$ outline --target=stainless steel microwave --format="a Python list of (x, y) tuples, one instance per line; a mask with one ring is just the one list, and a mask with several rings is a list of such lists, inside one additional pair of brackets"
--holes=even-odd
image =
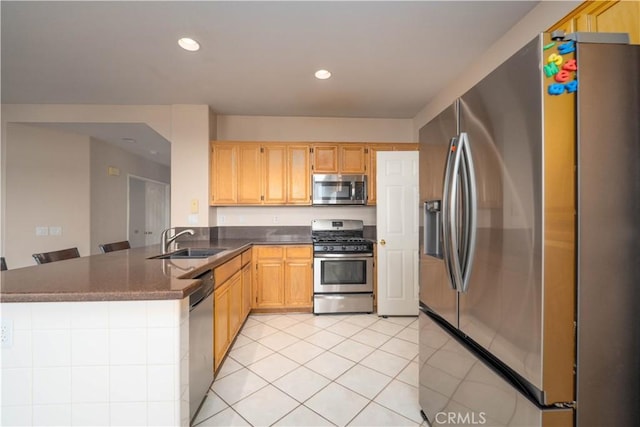
[(345, 175), (313, 174), (313, 205), (366, 205), (367, 201), (367, 179), (366, 175)]

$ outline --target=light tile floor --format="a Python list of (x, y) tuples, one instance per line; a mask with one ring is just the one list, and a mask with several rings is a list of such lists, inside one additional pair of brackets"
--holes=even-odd
[(417, 393), (418, 368), (417, 317), (394, 317), (386, 318), (365, 314), (340, 315), (280, 314), (276, 315), (251, 315), (244, 325), (208, 394), (194, 422), (195, 426), (426, 426), (420, 415)]

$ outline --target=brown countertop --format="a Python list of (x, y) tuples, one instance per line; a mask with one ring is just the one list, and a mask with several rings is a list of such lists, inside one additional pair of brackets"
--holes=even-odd
[(225, 262), (255, 244), (311, 244), (311, 238), (293, 238), (289, 239), (243, 240), (231, 239), (214, 241), (194, 241), (182, 243), (179, 247), (207, 247), (226, 248), (227, 250), (208, 258), (190, 259), (147, 259), (161, 253), (160, 245), (156, 245), (83, 257), (34, 266), (8, 270), (0, 272), (0, 302), (42, 302), (144, 300), (182, 299), (197, 290), (202, 281), (193, 278)]

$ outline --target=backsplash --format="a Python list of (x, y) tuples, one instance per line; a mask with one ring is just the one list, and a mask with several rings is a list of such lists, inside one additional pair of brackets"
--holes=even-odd
[[(212, 242), (224, 239), (236, 239), (281, 241), (285, 242), (287, 241), (307, 238), (311, 238), (311, 227), (310, 226), (225, 226), (203, 227), (176, 227), (176, 232), (188, 229), (194, 230), (195, 235), (185, 235), (180, 237), (180, 241), (183, 245), (185, 241), (197, 241), (208, 240)], [(372, 240), (376, 240), (376, 226), (370, 225), (364, 225), (364, 237)]]

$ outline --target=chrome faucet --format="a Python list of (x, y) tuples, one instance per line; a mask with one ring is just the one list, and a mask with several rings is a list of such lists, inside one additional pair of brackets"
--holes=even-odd
[(176, 228), (169, 228), (161, 232), (161, 246), (162, 254), (169, 252), (169, 245), (179, 237), (186, 234), (194, 235), (194, 230), (190, 229), (184, 230), (170, 237), (168, 236), (170, 231)]

